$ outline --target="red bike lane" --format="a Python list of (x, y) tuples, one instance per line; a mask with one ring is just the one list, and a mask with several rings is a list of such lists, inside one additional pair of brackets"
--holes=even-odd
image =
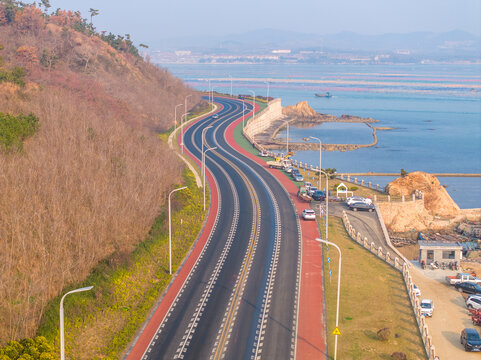
[[(314, 239), (320, 237), (317, 222), (301, 220), (302, 244), (302, 257), (300, 291), (298, 317), (298, 327), (296, 355), (296, 359), (303, 360), (322, 359), (327, 358), (327, 337), (325, 331), (325, 318), (323, 292), (323, 282), (322, 253), (320, 244)], [(237, 125), (242, 121), (242, 117), (227, 127), (225, 135), (227, 142), (238, 152), (260, 164), (278, 179), (291, 197), (300, 217), (303, 209), (310, 208), (307, 204), (297, 198), (298, 188), (286, 175), (279, 170), (269, 168), (264, 161), (249, 152), (236, 143), (233, 132)], [(247, 119), (251, 113), (245, 115)]]

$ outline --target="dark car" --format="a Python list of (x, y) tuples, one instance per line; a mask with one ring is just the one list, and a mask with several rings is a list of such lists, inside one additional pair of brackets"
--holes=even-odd
[(298, 169), (292, 169), (291, 174), (291, 175), (294, 179), (295, 175), (300, 175), (300, 173)]
[(356, 202), (348, 205), (349, 209), (356, 211), (360, 210), (363, 211), (367, 211), (371, 212), (374, 211), (374, 207), (372, 204), (368, 204), (363, 202)]
[(312, 198), (317, 201), (321, 201), (325, 200), (325, 192), (320, 190), (316, 190), (312, 195)]
[(471, 328), (466, 328), (461, 332), (460, 341), (463, 346), (464, 344), (465, 351), (481, 351), (481, 339), (479, 334), (475, 329)]
[(462, 283), (457, 283), (455, 284), (455, 288), (459, 290), (461, 292), (463, 292), (471, 294), (481, 294), (481, 286), (475, 283), (469, 282), (460, 282)]

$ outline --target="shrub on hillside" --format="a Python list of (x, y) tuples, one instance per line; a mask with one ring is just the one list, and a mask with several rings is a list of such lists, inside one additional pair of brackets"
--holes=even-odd
[(391, 330), (388, 328), (383, 328), (377, 331), (377, 335), (380, 340), (384, 341), (388, 340), (391, 334)]
[(56, 359), (54, 350), (44, 337), (40, 336), (33, 339), (27, 337), (19, 342), (15, 341), (9, 341), (6, 346), (0, 346), (0, 360), (52, 360)]
[(38, 119), (34, 114), (16, 116), (9, 114), (0, 113), (0, 149), (7, 151), (17, 151), (22, 149), (24, 140), (28, 137), (34, 134), (38, 127)]

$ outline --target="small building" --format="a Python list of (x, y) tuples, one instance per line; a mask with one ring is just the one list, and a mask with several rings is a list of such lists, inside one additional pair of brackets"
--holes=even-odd
[(458, 242), (422, 241), (418, 241), (419, 249), (419, 261), (423, 261), (428, 265), (436, 261), (440, 264), (443, 262), (448, 263), (455, 261), (460, 262), (462, 258), (462, 252), (463, 248), (461, 244)]

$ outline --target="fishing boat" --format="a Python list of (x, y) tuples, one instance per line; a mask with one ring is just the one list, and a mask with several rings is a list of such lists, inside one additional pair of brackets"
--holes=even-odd
[(323, 93), (315, 93), (316, 98), (317, 97), (330, 98), (333, 96), (329, 93), (331, 92), (327, 92)]

